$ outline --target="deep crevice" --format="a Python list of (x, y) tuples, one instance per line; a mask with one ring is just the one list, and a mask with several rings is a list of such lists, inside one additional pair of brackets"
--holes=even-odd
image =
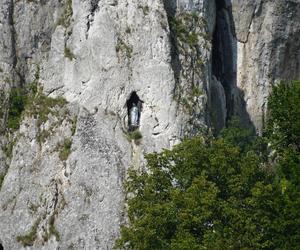
[(91, 25), (94, 20), (94, 16), (96, 11), (98, 11), (99, 7), (99, 1), (101, 0), (91, 0), (90, 7), (90, 13), (87, 17), (87, 24), (86, 39), (88, 38), (88, 33)]
[[(239, 88), (237, 84), (237, 39), (234, 20), (232, 12), (232, 7), (229, 1), (223, 0), (216, 0), (216, 24), (213, 36), (212, 45), (212, 74), (215, 76), (222, 86), (224, 91), (226, 105), (225, 122), (222, 126), (227, 126), (229, 121), (234, 117), (238, 117), (243, 127), (255, 130), (247, 110), (244, 95), (244, 91)], [(216, 109), (216, 104), (221, 103), (218, 96), (215, 100), (213, 100)], [(215, 133), (218, 133), (222, 129), (219, 122), (219, 126)], [(216, 112), (216, 110), (212, 110), (212, 112)], [(214, 115), (210, 114), (211, 118)], [(214, 119), (217, 120), (218, 116)], [(221, 112), (223, 111), (217, 110)]]
[(227, 109), (226, 120), (228, 121), (234, 114), (235, 98), (234, 94), (236, 87), (236, 44), (235, 33), (233, 25), (233, 19), (231, 11), (231, 6), (226, 5), (225, 0), (216, 0), (216, 23), (215, 30), (213, 35), (212, 48), (212, 72), (219, 82), (220, 81), (224, 89), (226, 98), (226, 111)]
[(175, 19), (177, 7), (177, 1), (171, 0), (164, 0), (163, 2), (165, 11), (166, 11), (168, 23), (170, 31), (170, 36), (169, 36), (171, 48), (171, 66), (173, 70), (174, 74), (175, 84), (174, 91), (174, 95), (175, 97), (176, 90), (179, 84), (180, 75), (181, 67), (177, 45), (177, 38), (176, 31), (172, 29), (174, 28), (173, 27), (172, 23)]
[(91, 10), (90, 8), (91, 15), (95, 16), (94, 15), (97, 10), (98, 10), (99, 6), (99, 1), (101, 0), (91, 0)]
[(17, 64), (16, 47), (15, 48), (16, 40), (15, 33), (16, 35), (16, 33), (14, 25), (14, 0), (11, 0), (9, 4), (8, 15), (8, 20), (10, 28), (11, 36), (11, 47), (12, 45), (11, 52), (12, 50), (13, 67), (15, 68)]
[[(14, 18), (14, 8), (15, 8), (14, 4), (14, 0), (11, 0), (9, 3), (8, 14), (8, 22), (10, 27), (11, 39), (11, 44), (12, 62), (13, 70), (15, 71), (12, 76), (13, 83), (14, 85), (18, 82), (17, 86), (19, 87), (23, 87), (25, 83), (25, 78), (24, 73), (19, 70), (18, 67), (18, 60), (16, 44), (16, 34)], [(18, 76), (18, 79), (16, 79), (15, 74)]]

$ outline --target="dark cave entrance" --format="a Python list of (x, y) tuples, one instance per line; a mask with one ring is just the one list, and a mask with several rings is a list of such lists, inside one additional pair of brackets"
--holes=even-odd
[(133, 91), (130, 96), (126, 103), (128, 116), (128, 127), (129, 131), (133, 131), (138, 129), (140, 125), (140, 121), (142, 108), (142, 104), (143, 102), (139, 97), (136, 92), (137, 91)]
[(225, 93), (226, 101), (226, 108), (227, 112), (226, 117), (226, 122), (234, 115), (234, 111), (235, 101), (234, 95), (236, 87), (236, 53), (237, 43), (235, 38), (235, 34), (234, 25), (232, 14), (231, 5), (226, 4), (225, 0), (216, 0), (216, 24), (213, 36), (212, 45), (212, 73), (222, 85)]
[(0, 242), (0, 250), (4, 250), (4, 248), (2, 244)]

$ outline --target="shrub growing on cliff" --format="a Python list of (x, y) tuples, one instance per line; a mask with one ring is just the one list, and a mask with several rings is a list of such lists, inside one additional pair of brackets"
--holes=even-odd
[(66, 139), (60, 149), (59, 153), (59, 157), (62, 161), (66, 161), (68, 158), (71, 152), (72, 142), (72, 140), (70, 139)]
[(8, 116), (7, 127), (13, 130), (17, 130), (19, 128), (21, 119), (22, 112), (24, 111), (27, 97), (25, 91), (21, 88), (13, 88), (10, 93), (9, 104), (9, 109)]
[(34, 83), (27, 84), (26, 87), (20, 88), (22, 87), (14, 88), (11, 90), (9, 102), (9, 110), (8, 114), (7, 127), (13, 130), (17, 130), (19, 128), (22, 118), (23, 114), (37, 118), (37, 125), (39, 126), (48, 119), (48, 114), (57, 115), (59, 114), (54, 109), (55, 106), (61, 107), (68, 103), (63, 97), (52, 98), (44, 95), (41, 89), (36, 82), (32, 82)]
[(32, 246), (37, 237), (37, 230), (41, 220), (40, 218), (36, 220), (36, 221), (32, 226), (29, 233), (23, 236), (17, 236), (17, 241), (21, 243), (24, 247), (31, 246)]
[(66, 46), (65, 45), (64, 52), (64, 56), (70, 60), (71, 61), (76, 58), (74, 54), (71, 50), (71, 49)]

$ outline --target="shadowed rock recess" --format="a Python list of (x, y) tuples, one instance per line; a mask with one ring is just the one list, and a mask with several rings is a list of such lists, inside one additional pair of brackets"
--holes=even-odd
[[(123, 182), (128, 167), (141, 168), (144, 162), (143, 154), (174, 146), (185, 137), (196, 135), (213, 126), (216, 134), (232, 116), (239, 116), (247, 126), (252, 126), (260, 133), (264, 125), (268, 96), (274, 83), (283, 79), (300, 78), (300, 0), (282, 0), (272, 1), (250, 0), (89, 0), (34, 1), (24, 0), (0, 0), (0, 199), (0, 249), (21, 249), (27, 247), (31, 249), (112, 249), (122, 224), (126, 222)], [(140, 133), (138, 139), (129, 135), (129, 110), (134, 103), (141, 103), (138, 125), (135, 132)]]

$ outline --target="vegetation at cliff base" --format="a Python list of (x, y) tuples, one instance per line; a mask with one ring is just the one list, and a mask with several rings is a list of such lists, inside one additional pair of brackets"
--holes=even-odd
[(129, 224), (122, 227), (121, 236), (116, 243), (116, 248), (129, 249), (299, 249), (300, 243), (300, 151), (299, 143), (300, 133), (300, 82), (292, 82), (278, 85), (274, 90), (269, 99), (269, 109), (268, 120), (264, 137), (256, 137), (250, 130), (246, 130), (236, 121), (232, 121), (227, 129), (223, 130), (219, 136), (215, 137), (208, 135), (193, 138), (186, 140), (172, 149), (147, 155), (147, 167), (145, 171), (130, 170), (125, 187), (128, 194), (127, 200)]

